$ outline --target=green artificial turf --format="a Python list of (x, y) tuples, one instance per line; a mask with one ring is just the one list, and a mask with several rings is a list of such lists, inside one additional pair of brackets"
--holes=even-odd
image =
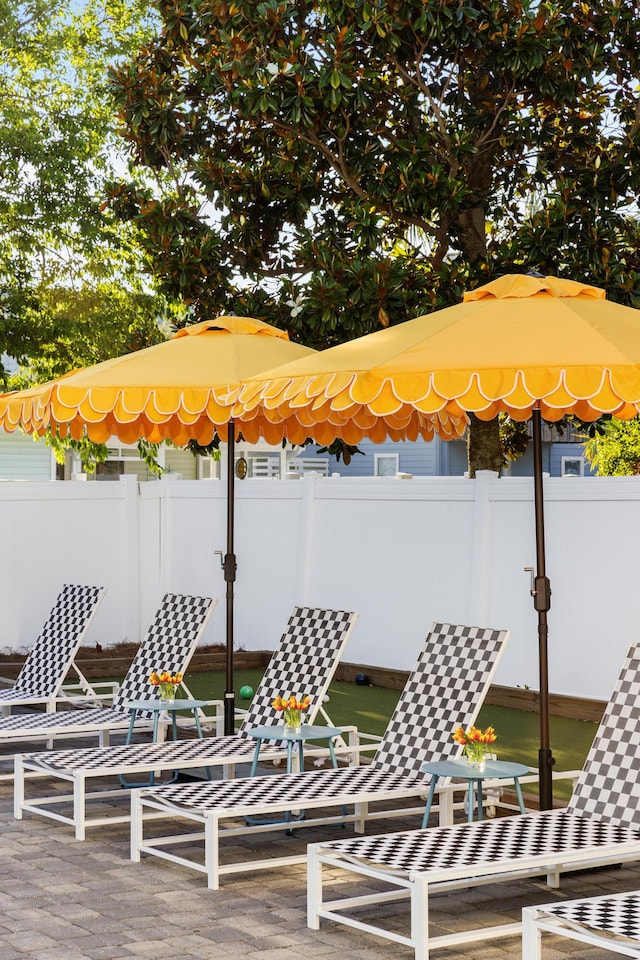
[[(381, 736), (384, 732), (401, 692), (374, 686), (360, 686), (354, 683), (334, 682), (329, 689), (329, 701), (324, 705), (332, 723), (338, 726), (354, 725), (366, 733)], [(504, 707), (485, 705), (480, 711), (478, 726), (492, 725), (497, 733), (496, 752), (499, 759), (517, 761), (537, 769), (539, 741), (539, 716), (531, 712)], [(574, 719), (550, 717), (550, 740), (557, 771), (579, 770), (583, 764), (597, 728), (595, 723)], [(221, 700), (224, 694), (225, 680), (224, 671), (187, 673), (186, 682), (195, 699)], [(236, 706), (240, 708), (248, 706), (249, 701), (242, 698), (239, 692), (244, 685), (256, 689), (262, 675), (261, 670), (236, 670), (234, 674)], [(571, 792), (571, 783), (557, 780), (554, 784), (554, 796), (560, 799), (568, 799)], [(452, 733), (459, 719), (452, 715), (451, 720)]]

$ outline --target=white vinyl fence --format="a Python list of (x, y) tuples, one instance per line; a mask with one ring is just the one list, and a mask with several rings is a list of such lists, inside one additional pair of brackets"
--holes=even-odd
[[(512, 637), (495, 679), (501, 685), (537, 688), (537, 621), (524, 568), (535, 565), (533, 484), (530, 478), (502, 478), (483, 473), (474, 481), (463, 478), (348, 478), (308, 476), (295, 480), (254, 479), (236, 483), (236, 542), (235, 633), (237, 649), (272, 649), (279, 638), (292, 606), (299, 604), (357, 610), (361, 616), (345, 655), (346, 661), (409, 670), (432, 620), (512, 629)], [(226, 490), (224, 480), (187, 481), (172, 479), (139, 484), (132, 476), (114, 482), (0, 482), (0, 512), (3, 535), (3, 568), (0, 580), (0, 649), (21, 649), (31, 645), (63, 582), (103, 585), (109, 589), (85, 642), (107, 646), (126, 640), (140, 640), (165, 591), (216, 596), (220, 602), (202, 642), (225, 642), (225, 584), (217, 550), (226, 550)], [(638, 536), (640, 529), (640, 478), (544, 478), (547, 568), (553, 590), (549, 623), (550, 691), (607, 700), (628, 644), (640, 639), (638, 616)]]

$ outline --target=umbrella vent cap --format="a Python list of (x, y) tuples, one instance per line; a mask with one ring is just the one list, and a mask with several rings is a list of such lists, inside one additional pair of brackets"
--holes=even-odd
[(177, 339), (186, 336), (197, 336), (212, 332), (221, 332), (239, 335), (259, 335), (275, 337), (289, 341), (289, 336), (287, 332), (255, 318), (232, 316), (222, 316), (187, 326), (179, 330), (173, 335), (172, 339)]
[(585, 283), (553, 277), (541, 277), (519, 274), (514, 274), (501, 277), (472, 291), (464, 293), (464, 302), (476, 301), (489, 298), (500, 299), (532, 297), (539, 295), (545, 295), (559, 298), (584, 296), (596, 299), (605, 299), (606, 295), (603, 289)]

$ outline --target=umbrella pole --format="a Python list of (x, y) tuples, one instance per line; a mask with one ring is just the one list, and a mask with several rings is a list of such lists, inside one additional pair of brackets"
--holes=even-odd
[(552, 769), (554, 762), (550, 745), (549, 724), (548, 669), (548, 629), (547, 614), (550, 607), (551, 587), (546, 572), (544, 531), (542, 444), (541, 413), (539, 409), (533, 409), (534, 503), (535, 507), (536, 558), (537, 569), (533, 591), (534, 607), (538, 614), (540, 723), (539, 774), (539, 805), (541, 810), (551, 809), (553, 801), (552, 792)]
[(224, 735), (232, 735), (235, 731), (235, 702), (233, 661), (234, 653), (234, 584), (236, 577), (237, 564), (234, 549), (234, 509), (235, 495), (234, 491), (235, 469), (235, 425), (232, 420), (228, 426), (227, 451), (227, 546), (223, 564), (226, 587), (226, 673), (224, 703)]

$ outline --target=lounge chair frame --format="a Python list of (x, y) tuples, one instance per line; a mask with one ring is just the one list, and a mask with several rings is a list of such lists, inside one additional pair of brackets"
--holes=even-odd
[[(520, 921), (431, 938), (429, 931), (430, 894), (514, 879), (545, 876), (550, 887), (558, 887), (561, 872), (640, 860), (640, 784), (636, 775), (640, 764), (640, 742), (637, 737), (637, 706), (640, 696), (640, 646), (631, 648), (567, 809), (501, 818), (497, 820), (308, 845), (308, 926), (318, 930), (321, 919), (329, 919), (414, 948), (416, 960), (429, 960), (430, 950), (520, 933)], [(359, 920), (352, 910), (408, 898), (410, 906), (410, 932), (404, 936), (367, 918)], [(361, 877), (381, 883), (382, 892), (361, 894), (347, 883), (350, 893), (327, 901), (323, 896), (324, 867), (332, 869), (332, 893), (336, 890), (335, 869), (340, 869), (345, 880)]]
[[(289, 829), (323, 824), (354, 822), (357, 833), (364, 831), (367, 819), (423, 813), (428, 782), (419, 771), (423, 762), (436, 756), (457, 756), (460, 749), (451, 736), (454, 723), (474, 723), (508, 638), (507, 631), (434, 623), (372, 763), (353, 768), (273, 775), (224, 783), (199, 783), (133, 791), (132, 796), (131, 835), (131, 858), (137, 862), (143, 854), (154, 855), (206, 874), (209, 889), (217, 889), (221, 875), (304, 862), (305, 855), (222, 864), (220, 858), (220, 839), (240, 834), (282, 829), (282, 816), (261, 825), (236, 824), (239, 818), (279, 814), (292, 809), (313, 809), (314, 815), (286, 822)], [(149, 822), (176, 817), (187, 832), (156, 837), (144, 836)], [(172, 852), (171, 847), (188, 844), (196, 849), (187, 857)], [(384, 800), (386, 809), (373, 812), (370, 805)], [(444, 796), (451, 799), (446, 782)], [(353, 814), (342, 808), (353, 805)], [(420, 805), (407, 807), (408, 800)], [(389, 801), (397, 805), (389, 810)]]

